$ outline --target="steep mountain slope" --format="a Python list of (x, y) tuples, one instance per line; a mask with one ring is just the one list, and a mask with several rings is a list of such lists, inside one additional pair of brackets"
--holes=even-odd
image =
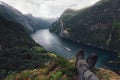
[(37, 29), (41, 29), (48, 28), (50, 26), (50, 22), (46, 20), (39, 18), (34, 17), (30, 14), (26, 15), (22, 14), (21, 12), (14, 8), (3, 2), (0, 2), (0, 15), (4, 16), (6, 18), (15, 22), (21, 23), (23, 26), (24, 24), (24, 26), (27, 31), (27, 32), (31, 32), (37, 30)]
[(43, 66), (43, 64), (44, 64), (50, 61), (51, 59), (51, 57), (47, 54), (50, 52), (48, 52), (41, 47), (36, 44), (27, 33), (24, 29), (24, 26), (18, 23), (11, 21), (7, 19), (3, 16), (0, 15), (0, 80), (2, 80), (9, 74), (15, 73), (26, 69), (33, 69), (39, 67), (39, 68)]
[(89, 44), (100, 47), (108, 49), (120, 51), (120, 18), (120, 0), (101, 0), (101, 1), (92, 6), (88, 8), (76, 11), (77, 10), (69, 10), (71, 9), (66, 10), (57, 22), (53, 23), (54, 24), (50, 27), (50, 31), (58, 34), (63, 37), (79, 42), (83, 42), (84, 43)]

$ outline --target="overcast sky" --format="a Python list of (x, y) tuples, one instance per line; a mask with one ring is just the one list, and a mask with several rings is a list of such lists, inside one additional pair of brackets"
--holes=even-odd
[(79, 9), (90, 6), (91, 5), (92, 5), (98, 1), (100, 0), (0, 0), (1, 1), (5, 2), (19, 10), (23, 13), (26, 14), (30, 13), (35, 16), (37, 17), (50, 18), (56, 18), (60, 16), (64, 11), (66, 9), (70, 8)]

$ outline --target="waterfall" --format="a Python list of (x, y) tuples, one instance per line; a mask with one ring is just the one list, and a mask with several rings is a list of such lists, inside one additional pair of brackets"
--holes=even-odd
[(63, 27), (64, 25), (62, 19), (60, 19), (60, 23), (61, 27), (60, 36), (64, 37), (63, 36), (63, 29), (64, 31)]
[(112, 8), (111, 11), (112, 9), (113, 20), (112, 31), (109, 36), (108, 40), (107, 40), (106, 45), (108, 48), (110, 41), (111, 43), (112, 37), (112, 35), (115, 29), (116, 18), (115, 17), (116, 9), (117, 1), (119, 0), (115, 0), (112, 4)]
[(110, 41), (111, 43), (112, 38), (112, 34), (110, 34), (108, 39), (106, 43), (107, 46), (109, 46)]

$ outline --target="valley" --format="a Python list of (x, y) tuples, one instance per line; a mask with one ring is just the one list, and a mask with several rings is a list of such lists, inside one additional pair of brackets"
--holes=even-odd
[[(81, 49), (85, 51), (85, 59), (91, 54), (96, 52), (99, 56), (98, 60), (94, 69), (95, 73), (100, 80), (120, 80), (120, 38), (120, 8), (119, 10), (120, 6), (119, 7), (120, 1), (118, 0), (101, 0), (101, 1), (97, 3), (90, 7), (84, 8), (80, 10), (67, 9), (59, 18), (49, 18), (47, 19), (39, 17), (34, 17), (31, 13), (25, 14), (24, 14), (18, 10), (4, 2), (0, 1), (0, 80), (78, 80), (77, 71), (75, 67), (76, 59), (76, 53), (77, 53), (79, 49)], [(48, 15), (51, 17), (48, 13), (46, 16)]]

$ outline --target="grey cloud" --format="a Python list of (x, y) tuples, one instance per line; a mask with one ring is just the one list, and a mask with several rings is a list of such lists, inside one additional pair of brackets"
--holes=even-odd
[(68, 8), (79, 9), (89, 6), (93, 4), (98, 1), (100, 0), (0, 0), (4, 2), (5, 2), (21, 11), (21, 12), (25, 14), (30, 13), (34, 15), (34, 16), (46, 18), (56, 18), (60, 16), (64, 11), (64, 10)]

